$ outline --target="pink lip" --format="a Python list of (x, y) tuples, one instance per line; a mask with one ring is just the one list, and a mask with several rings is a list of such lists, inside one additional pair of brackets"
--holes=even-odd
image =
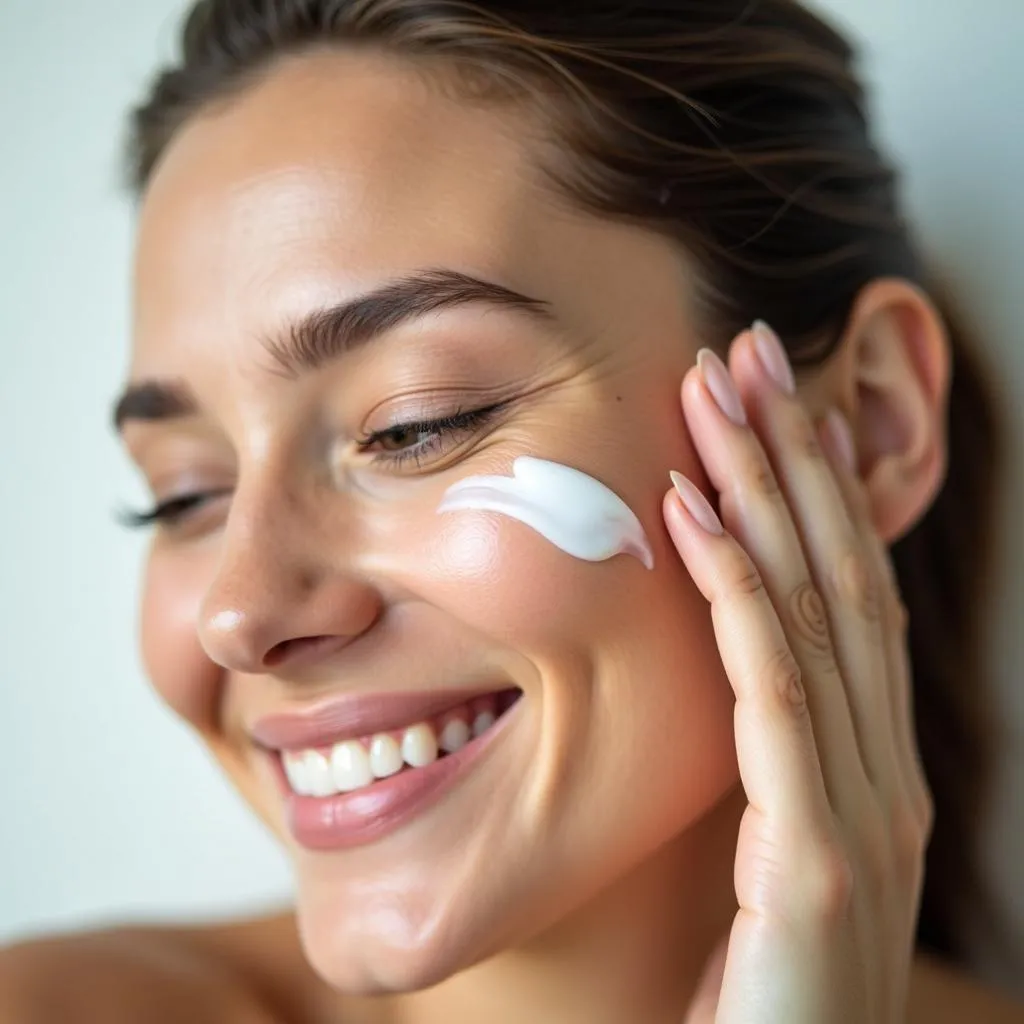
[(403, 771), (391, 777), (376, 781), (364, 789), (323, 798), (300, 796), (292, 790), (287, 780), (280, 755), (270, 754), (274, 773), (285, 801), (285, 817), (290, 831), (299, 844), (311, 850), (340, 850), (366, 844), (384, 837), (432, 805), (476, 764), (484, 753), (505, 732), (519, 705), (524, 703), (520, 698), (489, 729), (456, 752), (445, 756), (425, 767)]
[(250, 730), (254, 739), (265, 747), (281, 750), (295, 750), (327, 746), (350, 739), (401, 729), (431, 718), (486, 694), (502, 692), (500, 686), (471, 691), (463, 690), (348, 694), (337, 697), (315, 709), (302, 713), (269, 715), (258, 720)]

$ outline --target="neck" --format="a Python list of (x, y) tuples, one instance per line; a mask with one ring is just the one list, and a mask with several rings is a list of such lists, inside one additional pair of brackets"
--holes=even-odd
[(738, 827), (747, 799), (738, 784), (711, 812), (569, 918), (523, 947), (509, 950), (464, 971), (430, 989), (398, 998), (386, 1018), (396, 1024), (433, 1024), (485, 1020), (492, 1024), (518, 1024), (525, 1020), (556, 1020), (563, 1024), (619, 1024), (640, 1020), (654, 1024), (678, 1024), (691, 1000), (705, 962), (718, 941), (727, 934), (736, 911), (733, 876)]

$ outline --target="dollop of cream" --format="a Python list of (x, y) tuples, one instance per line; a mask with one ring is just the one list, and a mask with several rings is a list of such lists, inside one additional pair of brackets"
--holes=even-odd
[(492, 475), (468, 477), (453, 484), (444, 494), (437, 513), (473, 510), (499, 512), (526, 524), (566, 553), (585, 561), (603, 561), (621, 553), (635, 556), (649, 569), (653, 569), (654, 561), (651, 546), (639, 520), (622, 499), (601, 482), (581, 471), (558, 463), (528, 456), (515, 458), (510, 477)]

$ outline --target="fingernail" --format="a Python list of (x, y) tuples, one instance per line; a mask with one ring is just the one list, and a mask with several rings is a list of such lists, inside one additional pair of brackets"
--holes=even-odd
[(685, 476), (673, 470), (670, 474), (670, 478), (675, 489), (690, 515), (697, 521), (700, 526), (713, 535), (722, 535), (724, 531), (721, 521), (710, 504), (699, 489)]
[(765, 371), (769, 377), (786, 394), (793, 396), (796, 390), (795, 379), (788, 356), (777, 333), (763, 320), (755, 320), (752, 326), (752, 330), (756, 352)]
[(703, 348), (698, 353), (697, 362), (707, 388), (724, 414), (736, 425), (743, 426), (747, 423), (745, 411), (740, 397), (722, 360), (711, 349)]
[(846, 419), (838, 409), (832, 408), (826, 416), (826, 428), (829, 434), (831, 442), (836, 452), (848, 469), (854, 474), (857, 470), (857, 462), (855, 446), (851, 429)]

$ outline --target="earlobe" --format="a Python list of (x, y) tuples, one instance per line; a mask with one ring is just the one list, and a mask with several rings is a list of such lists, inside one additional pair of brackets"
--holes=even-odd
[(878, 279), (864, 288), (854, 304), (845, 337), (853, 376), (851, 400), (860, 471), (869, 494), (877, 530), (888, 544), (906, 534), (925, 513), (944, 481), (946, 466), (946, 441), (945, 424), (950, 372), (949, 339), (940, 314), (925, 292), (907, 280)]

